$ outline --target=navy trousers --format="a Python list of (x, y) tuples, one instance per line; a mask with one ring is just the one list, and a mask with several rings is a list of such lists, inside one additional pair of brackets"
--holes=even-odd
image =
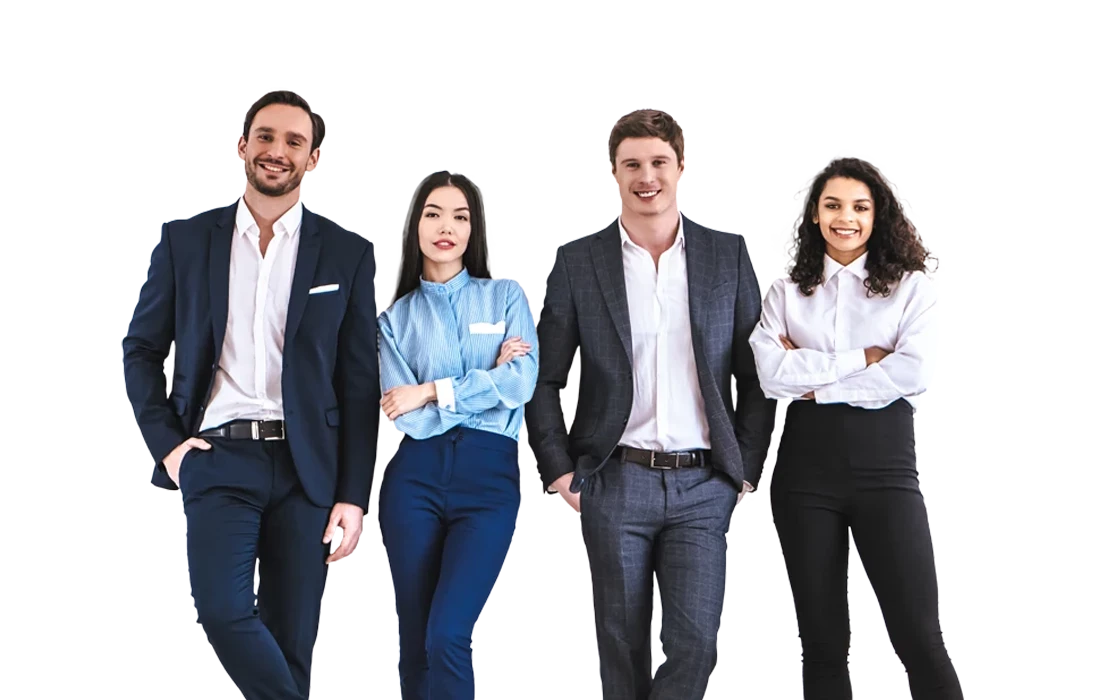
[(912, 406), (902, 399), (880, 410), (867, 410), (843, 404), (820, 405), (808, 400), (790, 403), (771, 488), (772, 509), (794, 598), (803, 650), (803, 683), (805, 700), (847, 700), (853, 697), (848, 668), (850, 637), (847, 583), (850, 530), (877, 597), (891, 641), (908, 674), (911, 697), (915, 700), (961, 700), (963, 694), (939, 626), (937, 578), (927, 512), (917, 477)]
[[(328, 547), (322, 541), (330, 510), (311, 504), (300, 486), (288, 447), (285, 441), (268, 442), (206, 438), (213, 449), (188, 451), (180, 469), (180, 483), (187, 523), (187, 547), (191, 587), (199, 621), (225, 670), (247, 700), (289, 700), (309, 698), (311, 654), (318, 630), (320, 607), (326, 579)], [(258, 558), (260, 579), (258, 596), (254, 590), (254, 576)]]
[(456, 427), (445, 434), (419, 441), (406, 436), (386, 469), (380, 493), (379, 518), (394, 584), (400, 636), (399, 671), (403, 700), (471, 700), (474, 696), (471, 644), (472, 631), (502, 567), (513, 536), (520, 500), (518, 445), (514, 440), (494, 433)]

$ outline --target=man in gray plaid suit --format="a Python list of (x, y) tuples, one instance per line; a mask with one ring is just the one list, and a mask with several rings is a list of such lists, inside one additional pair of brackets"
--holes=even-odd
[[(758, 483), (774, 425), (775, 403), (762, 395), (748, 338), (760, 318), (761, 294), (742, 236), (709, 230), (680, 215), (675, 191), (684, 167), (682, 130), (666, 112), (641, 109), (618, 120), (609, 139), (610, 159), (621, 197), (621, 217), (603, 230), (559, 248), (538, 325), (539, 377), (533, 400), (526, 406), (525, 422), (544, 486), (580, 512), (592, 579), (604, 700), (687, 700), (703, 698), (717, 656), (716, 645), (725, 589), (726, 536), (734, 506)], [(651, 633), (654, 575), (661, 591), (665, 663), (651, 676)], [(568, 433), (559, 397), (579, 346), (581, 369), (577, 408)], [(733, 407), (731, 378), (736, 377), (737, 399)]]

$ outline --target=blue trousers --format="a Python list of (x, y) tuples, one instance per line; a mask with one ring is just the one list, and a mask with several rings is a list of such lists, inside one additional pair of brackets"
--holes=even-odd
[(419, 441), (406, 436), (385, 471), (379, 502), (379, 518), (394, 584), (400, 636), (400, 678), (403, 700), (473, 700), (474, 694), (471, 646), (472, 630), (495, 583), (511, 543), (520, 502), (518, 446), (514, 440), (494, 433), (457, 427), (444, 434)]
[[(328, 548), (322, 541), (330, 511), (311, 503), (301, 487), (286, 443), (207, 438), (213, 449), (188, 451), (181, 466), (180, 481), (187, 524), (187, 550), (192, 593), (200, 622), (221, 663), (244, 697), (250, 700), (300, 700), (309, 697), (311, 657), (317, 634), (321, 602), (325, 586)], [(253, 581), (258, 558), (260, 583), (257, 595)]]

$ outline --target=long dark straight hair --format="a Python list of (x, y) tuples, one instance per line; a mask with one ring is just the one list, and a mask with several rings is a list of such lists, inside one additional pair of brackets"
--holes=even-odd
[(469, 240), (463, 256), (463, 263), (470, 276), (478, 278), (491, 278), (488, 266), (485, 219), (481, 194), (476, 185), (463, 175), (440, 171), (430, 175), (422, 181), (416, 190), (411, 203), (404, 232), (402, 256), (397, 288), (393, 299), (393, 303), (419, 286), (423, 268), (424, 257), (419, 244), (419, 225), (428, 196), (433, 190), (446, 186), (455, 187), (464, 194), (469, 210), (471, 230)]

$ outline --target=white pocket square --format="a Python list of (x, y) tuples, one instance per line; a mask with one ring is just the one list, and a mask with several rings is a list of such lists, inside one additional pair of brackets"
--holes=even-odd
[(322, 285), (314, 287), (309, 290), (309, 294), (313, 295), (314, 294), (327, 293), (337, 291), (339, 288), (339, 284), (335, 283), (331, 284)]
[(501, 335), (505, 333), (505, 321), (500, 321), (496, 323), (475, 322), (470, 324), (469, 329), (471, 334), (499, 334)]

